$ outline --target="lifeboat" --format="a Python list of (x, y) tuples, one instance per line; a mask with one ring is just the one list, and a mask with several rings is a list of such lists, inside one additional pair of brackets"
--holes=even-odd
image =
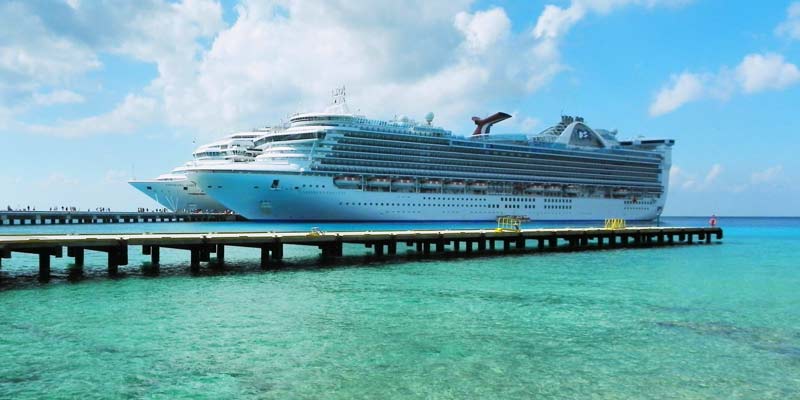
[(576, 195), (580, 192), (580, 188), (576, 185), (568, 185), (564, 188), (564, 192), (571, 195)]
[(624, 188), (617, 188), (613, 190), (613, 194), (616, 196), (625, 196), (629, 194), (630, 192), (628, 189)]
[(392, 181), (391, 185), (393, 189), (398, 190), (407, 190), (414, 189), (416, 185), (415, 180), (410, 178), (400, 178)]
[(367, 185), (368, 187), (377, 188), (389, 188), (391, 184), (391, 180), (389, 178), (383, 177), (372, 177), (374, 178), (369, 178), (367, 181)]
[(466, 185), (463, 181), (455, 180), (454, 181), (450, 181), (444, 184), (444, 189), (450, 191), (462, 191), (465, 189)]
[(526, 194), (527, 193), (540, 193), (545, 190), (544, 189), (544, 185), (540, 184), (531, 184), (533, 185), (528, 185), (525, 189)]
[(346, 188), (359, 188), (361, 185), (361, 178), (357, 176), (338, 176), (334, 178), (334, 183), (337, 187)]
[(442, 181), (437, 179), (428, 179), (421, 182), (421, 188), (425, 190), (440, 190), (442, 187)]
[(488, 190), (488, 183), (484, 182), (473, 182), (469, 184), (468, 183), (467, 187), (470, 191), (479, 192), (483, 192)]
[(553, 193), (561, 192), (562, 188), (562, 186), (557, 184), (552, 184), (545, 186), (545, 188), (544, 188), (546, 192)]

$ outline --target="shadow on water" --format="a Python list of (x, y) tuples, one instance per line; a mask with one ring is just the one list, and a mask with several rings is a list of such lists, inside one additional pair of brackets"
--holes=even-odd
[[(376, 267), (428, 260), (455, 260), (479, 257), (511, 257), (527, 254), (537, 254), (542, 252), (530, 248), (521, 251), (514, 249), (508, 254), (500, 250), (470, 253), (449, 251), (442, 253), (418, 254), (409, 249), (406, 255), (400, 249), (397, 256), (376, 257), (371, 255), (348, 255), (334, 259), (315, 257), (296, 258), (262, 269), (257, 261), (226, 262), (223, 267), (215, 267), (213, 262), (202, 266), (199, 270), (191, 271), (186, 264), (174, 263), (164, 263), (156, 269), (146, 261), (120, 267), (118, 274), (110, 275), (101, 265), (80, 269), (69, 263), (65, 268), (53, 268), (49, 280), (40, 283), (36, 266), (12, 270), (0, 267), (0, 291), (61, 283), (77, 284), (101, 280), (115, 280), (137, 277), (151, 278), (169, 276), (186, 276), (201, 277), (283, 271), (328, 269), (333, 268)], [(159, 232), (229, 231), (308, 231), (308, 223), (281, 223), (237, 222), (233, 223), (178, 223), (147, 226), (147, 231)], [(343, 224), (339, 223), (316, 223), (326, 230), (401, 229), (420, 229), (443, 230), (441, 223), (386, 223)], [(143, 229), (140, 223), (127, 225), (101, 226), (90, 225), (69, 227), (79, 233), (106, 233), (109, 228), (118, 233), (139, 232)], [(461, 222), (451, 223), (443, 229), (487, 229), (487, 222)], [(574, 227), (577, 222), (530, 223), (530, 228), (553, 227)], [(51, 228), (57, 233), (64, 233), (61, 226), (37, 226), (18, 231), (11, 227), (0, 230), (24, 234), (26, 230), (35, 228), (38, 234), (42, 229)], [(673, 219), (664, 218), (660, 225), (696, 225), (698, 220)], [(560, 249), (549, 249), (543, 254), (572, 252), (563, 245)], [(624, 248), (592, 249), (592, 251), (613, 252), (628, 251)], [(601, 222), (584, 222), (579, 227), (600, 226)], [(640, 222), (630, 225), (644, 225), (649, 223)]]
[[(749, 346), (756, 350), (769, 352), (790, 358), (794, 362), (800, 363), (800, 346), (795, 345), (793, 339), (784, 334), (768, 328), (746, 327), (739, 326), (731, 323), (718, 321), (706, 322), (671, 321), (661, 321), (654, 324), (658, 327), (664, 329), (729, 340)], [(798, 337), (798, 332), (793, 335)]]
[(119, 280), (137, 277), (142, 278), (177, 277), (208, 277), (244, 275), (251, 274), (325, 270), (347, 268), (377, 268), (414, 262), (439, 261), (443, 260), (454, 261), (479, 257), (521, 257), (524, 252), (471, 254), (449, 252), (438, 254), (419, 255), (412, 252), (405, 254), (399, 250), (397, 256), (350, 255), (334, 258), (327, 258), (319, 256), (305, 256), (295, 257), (281, 261), (272, 261), (266, 266), (262, 267), (259, 261), (226, 261), (220, 264), (214, 258), (209, 262), (202, 263), (200, 268), (193, 270), (185, 263), (163, 263), (157, 267), (148, 261), (119, 267), (117, 274), (110, 275), (105, 268), (93, 266), (81, 269), (72, 264), (68, 264), (63, 268), (52, 268), (49, 280), (43, 282), (38, 279), (38, 271), (36, 267), (10, 271), (6, 269), (0, 269), (0, 291), (50, 285), (61, 283), (77, 284), (111, 280)]
[[(551, 249), (540, 251), (534, 248), (514, 249), (505, 253), (501, 249), (482, 252), (476, 251), (471, 253), (448, 250), (443, 253), (420, 254), (410, 248), (405, 250), (399, 250), (396, 256), (378, 256), (371, 254), (352, 254), (334, 258), (328, 258), (317, 255), (299, 256), (286, 259), (278, 262), (272, 261), (263, 268), (258, 261), (251, 260), (241, 261), (226, 261), (220, 265), (214, 258), (209, 262), (202, 263), (200, 269), (192, 270), (184, 263), (163, 263), (157, 267), (147, 261), (120, 267), (116, 274), (110, 275), (105, 268), (94, 266), (81, 269), (70, 263), (63, 269), (52, 269), (49, 281), (39, 281), (36, 267), (12, 271), (0, 269), (0, 291), (44, 286), (61, 283), (80, 284), (109, 280), (120, 280), (134, 277), (143, 278), (174, 277), (196, 277), (196, 278), (299, 271), (312, 271), (349, 268), (379, 268), (415, 262), (428, 262), (445, 261), (454, 262), (479, 258), (495, 259), (500, 257), (514, 259), (531, 255), (545, 256), (563, 253), (574, 253), (575, 251), (563, 246), (557, 249)], [(624, 248), (604, 248), (583, 251), (622, 252), (632, 250)], [(647, 251), (646, 247), (634, 251)]]

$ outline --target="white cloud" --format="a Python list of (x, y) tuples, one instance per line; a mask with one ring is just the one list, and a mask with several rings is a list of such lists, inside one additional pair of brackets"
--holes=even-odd
[(782, 55), (772, 53), (750, 54), (744, 57), (738, 66), (733, 69), (723, 67), (716, 74), (708, 73), (701, 74), (688, 72), (672, 76), (669, 83), (663, 86), (656, 95), (649, 108), (650, 116), (660, 116), (671, 112), (690, 102), (711, 98), (723, 100), (727, 99), (737, 91), (746, 94), (751, 94), (768, 90), (780, 90), (800, 82), (800, 71), (797, 66), (785, 61)]
[(540, 121), (536, 118), (528, 117), (523, 117), (520, 126), (520, 130), (524, 133), (533, 133), (536, 128), (540, 125)]
[(55, 186), (73, 186), (81, 184), (77, 178), (71, 177), (60, 172), (54, 172), (38, 183), (46, 187)]
[(547, 5), (542, 13), (539, 17), (533, 31), (535, 38), (557, 38), (563, 36), (574, 25), (586, 15), (586, 8), (581, 4), (574, 1), (571, 7), (563, 8), (553, 5)]
[[(132, 56), (144, 61), (157, 63), (160, 75), (155, 84), (159, 86), (168, 85), (185, 77), (191, 78), (194, 74), (194, 68), (203, 49), (197, 41), (202, 38), (211, 38), (224, 28), (221, 6), (216, 1), (206, 0), (184, 0), (177, 3), (166, 3), (149, 13), (140, 13), (131, 19), (128, 30), (119, 45), (111, 47), (113, 51)], [(170, 90), (169, 86), (160, 88), (164, 90)]]
[(38, 87), (40, 84), (61, 83), (77, 75), (101, 67), (97, 57), (89, 47), (58, 35), (48, 30), (41, 18), (28, 12), (23, 4), (10, 2), (0, 5), (0, 79), (12, 84), (4, 88), (18, 90)]
[(705, 177), (704, 182), (705, 187), (712, 185), (717, 179), (723, 171), (722, 165), (718, 164), (714, 164), (707, 173)]
[[(202, 38), (213, 37), (223, 26), (220, 4), (211, 0), (186, 0), (176, 3), (154, 0), (124, 3), (86, 2), (71, 0), (62, 3), (42, 2), (0, 2), (0, 106), (11, 119), (38, 106), (80, 102), (83, 98), (69, 89), (71, 84), (90, 71), (101, 67), (100, 58), (101, 53), (115, 53), (158, 64), (160, 78), (175, 83), (183, 76), (192, 79), (202, 48), (197, 42)], [(34, 126), (29, 128), (41, 132), (68, 132), (69, 136), (84, 135), (74, 130), (81, 124), (66, 122), (56, 126)], [(168, 90), (157, 80), (150, 85), (159, 88), (151, 91)], [(20, 124), (5, 122), (0, 114), (0, 125), (15, 126)], [(100, 131), (110, 127), (103, 127), (87, 131)], [(106, 116), (97, 116), (102, 122)], [(147, 97), (133, 94), (134, 98)]]
[(762, 171), (758, 171), (751, 174), (751, 184), (761, 184), (775, 181), (777, 179), (782, 175), (783, 171), (783, 165), (778, 165), (769, 167)]
[(724, 169), (722, 165), (717, 163), (712, 165), (702, 179), (695, 174), (681, 169), (678, 165), (673, 165), (670, 170), (670, 188), (678, 188), (685, 191), (690, 191), (699, 192), (707, 190), (713, 186), (717, 181), (720, 175), (723, 173)]
[(565, 8), (553, 5), (547, 5), (542, 13), (539, 17), (533, 31), (534, 36), (538, 38), (549, 38), (554, 39), (562, 37), (565, 34), (578, 22), (591, 12), (602, 14), (607, 14), (618, 8), (626, 6), (635, 5), (648, 7), (665, 6), (677, 6), (687, 4), (693, 0), (572, 0), (569, 6)]
[(800, 40), (800, 2), (794, 2), (787, 8), (787, 19), (778, 26), (775, 31), (779, 36), (781, 36), (796, 40)]
[(60, 104), (81, 103), (85, 101), (84, 97), (77, 93), (67, 90), (58, 90), (45, 93), (33, 93), (33, 102), (38, 105), (47, 106), (49, 105)]
[(105, 172), (104, 181), (106, 183), (126, 183), (130, 176), (128, 172), (122, 170), (110, 169)]
[(378, 7), (365, 7), (357, 1), (344, 0), (335, 4), (286, 1), (276, 10), (274, 5), (246, 1), (237, 8), (238, 18), (232, 26), (220, 32), (197, 66), (197, 75), (190, 81), (174, 82), (167, 77), (160, 78), (168, 89), (163, 92), (165, 106), (173, 124), (188, 126), (218, 135), (220, 130), (258, 126), (295, 112), (319, 108), (328, 101), (324, 97), (334, 86), (348, 85), (349, 104), (363, 113), (384, 117), (400, 113), (420, 117), (428, 111), (435, 111), (438, 124), (469, 124), (465, 115), (483, 111), (489, 102), (502, 96), (513, 99), (537, 89), (540, 85), (522, 85), (518, 82), (547, 82), (552, 76), (552, 58), (541, 58), (534, 52), (535, 40), (526, 34), (511, 34), (511, 22), (502, 7), (467, 13), (468, 1), (435, 3), (419, 0), (412, 4), (388, 3)]
[(24, 130), (32, 133), (52, 135), (66, 137), (80, 137), (98, 134), (112, 134), (132, 132), (143, 125), (156, 119), (158, 111), (158, 102), (151, 98), (132, 95), (128, 95), (124, 100), (108, 113), (75, 120), (60, 121), (51, 125), (40, 125), (34, 124), (24, 125)]
[(745, 93), (753, 93), (770, 89), (778, 90), (794, 84), (800, 81), (800, 70), (793, 64), (787, 63), (781, 55), (771, 53), (767, 54), (753, 54), (746, 56), (740, 65), (736, 68), (736, 73), (741, 85), (742, 89)]
[[(156, 0), (114, 4), (68, 0), (62, 3), (46, 4), (35, 2), (0, 5), (0, 27), (17, 53), (35, 54), (34, 62), (23, 63), (19, 57), (0, 58), (0, 74), (26, 76), (20, 82), (6, 98), (31, 98), (57, 88), (70, 91), (69, 81), (99, 66), (102, 53), (119, 54), (157, 65), (158, 75), (141, 93), (132, 93), (115, 111), (89, 118), (25, 127), (29, 131), (70, 136), (135, 129), (134, 124), (158, 116), (171, 126), (193, 128), (199, 136), (213, 137), (230, 130), (271, 124), (291, 113), (319, 108), (325, 104), (324, 94), (332, 88), (347, 84), (353, 109), (382, 118), (401, 113), (420, 117), (429, 110), (437, 113), (437, 123), (456, 129), (470, 125), (466, 116), (484, 111), (497, 101), (513, 101), (542, 88), (567, 67), (562, 63), (559, 47), (563, 35), (589, 13), (604, 14), (623, 6), (636, 5), (648, 7), (685, 3), (677, 0), (574, 0), (566, 9), (551, 5), (545, 7), (534, 28), (516, 34), (503, 7), (471, 10), (472, 0), (389, 2), (378, 5), (357, 0), (322, 1), (284, 0), (269, 2), (246, 0), (235, 6), (237, 17), (229, 27), (223, 21), (220, 3), (210, 0), (186, 0), (175, 2)], [(124, 104), (141, 101), (142, 109), (134, 112)], [(532, 118), (518, 123), (531, 130), (537, 121)], [(14, 104), (4, 104), (0, 92), (0, 107), (17, 113)], [(25, 20), (24, 29), (9, 28), (18, 20)], [(78, 101), (77, 97), (64, 96), (58, 102)], [(0, 56), (4, 48), (0, 34)]]
[(705, 89), (702, 77), (696, 74), (686, 72), (676, 76), (672, 76), (670, 84), (663, 87), (650, 107), (649, 113), (655, 116), (665, 114), (673, 111), (688, 102), (700, 99), (705, 95)]
[(493, 8), (486, 11), (481, 11), (471, 14), (463, 11), (458, 13), (455, 18), (455, 27), (464, 34), (466, 46), (472, 51), (476, 53), (483, 53), (498, 42), (507, 38), (510, 33), (511, 22), (505, 12), (502, 8)]

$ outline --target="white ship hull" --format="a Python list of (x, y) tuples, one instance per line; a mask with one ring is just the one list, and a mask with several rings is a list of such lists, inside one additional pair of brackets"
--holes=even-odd
[(492, 221), (501, 215), (524, 215), (535, 221), (584, 221), (617, 218), (628, 220), (655, 220), (660, 214), (666, 198), (666, 191), (659, 198), (625, 199), (586, 197), (559, 197), (543, 195), (486, 194), (445, 192), (433, 193), (374, 191), (341, 188), (334, 185), (333, 177), (296, 173), (198, 170), (190, 173), (189, 179), (197, 182), (199, 187), (226, 207), (251, 220), (334, 221)]
[(131, 185), (166, 208), (174, 212), (189, 212), (200, 210), (207, 212), (222, 212), (226, 210), (224, 206), (201, 190), (200, 191), (195, 183), (186, 179), (181, 180), (170, 180), (166, 181), (156, 180), (147, 180), (129, 181)]

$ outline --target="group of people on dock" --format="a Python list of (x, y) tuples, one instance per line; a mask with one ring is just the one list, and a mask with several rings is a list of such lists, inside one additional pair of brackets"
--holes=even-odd
[(137, 212), (142, 213), (146, 213), (150, 212), (157, 213), (161, 213), (172, 212), (166, 208), (151, 209), (142, 207), (138, 207), (140, 208), (137, 208)]
[[(74, 206), (57, 206), (55, 207), (49, 207), (47, 211), (52, 212), (79, 212), (78, 208)], [(13, 208), (9, 205), (7, 205), (6, 211), (11, 212), (33, 212), (37, 211), (35, 206), (29, 206), (18, 208)], [(106, 207), (98, 207), (93, 211), (98, 212), (111, 212), (111, 209)], [(86, 212), (91, 212), (91, 210), (87, 208)]]

